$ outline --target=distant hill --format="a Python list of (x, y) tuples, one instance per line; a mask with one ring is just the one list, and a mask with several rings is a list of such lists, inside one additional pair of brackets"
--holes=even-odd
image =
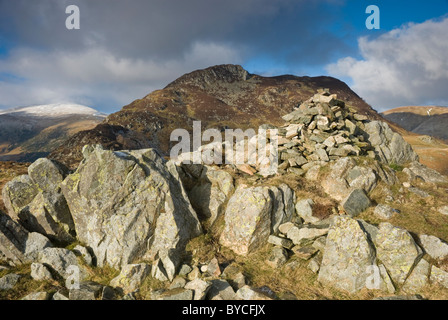
[(407, 130), (415, 133), (432, 136), (444, 140), (448, 143), (448, 107), (422, 106), (409, 106), (407, 107), (403, 107), (392, 109), (382, 113), (385, 118), (397, 124)]
[(10, 160), (19, 161), (26, 161), (30, 162), (49, 154), (49, 152), (60, 146), (70, 137), (79, 131), (93, 128), (99, 123), (105, 119), (105, 115), (91, 108), (85, 106), (73, 104), (51, 104), (49, 105), (43, 105), (22, 107), (6, 110), (0, 110), (0, 161), (6, 161)]

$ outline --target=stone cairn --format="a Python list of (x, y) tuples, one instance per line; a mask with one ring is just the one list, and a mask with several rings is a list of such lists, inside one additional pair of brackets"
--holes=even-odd
[(287, 122), (279, 130), (279, 173), (294, 173), (300, 175), (317, 162), (327, 162), (351, 155), (355, 156), (366, 155), (375, 158), (374, 149), (364, 136), (364, 124), (369, 121), (367, 116), (358, 113), (356, 109), (346, 106), (344, 102), (337, 99), (337, 94), (330, 94), (329, 89), (321, 89), (311, 98), (304, 102), (292, 112), (282, 117)]

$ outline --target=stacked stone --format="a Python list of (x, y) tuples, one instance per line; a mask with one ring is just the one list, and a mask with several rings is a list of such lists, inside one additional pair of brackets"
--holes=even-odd
[(367, 116), (357, 113), (357, 110), (345, 105), (343, 101), (337, 99), (337, 94), (330, 94), (328, 89), (322, 89), (311, 98), (300, 105), (297, 109), (282, 117), (286, 122), (279, 130), (279, 167), (280, 171), (300, 174), (307, 170), (307, 163), (319, 161), (327, 162), (351, 155), (355, 156), (364, 155), (375, 157), (373, 148), (363, 135), (365, 124), (368, 120)]

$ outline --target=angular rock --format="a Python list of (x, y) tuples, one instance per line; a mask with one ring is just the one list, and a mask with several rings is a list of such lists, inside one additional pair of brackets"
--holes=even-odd
[(318, 250), (312, 246), (306, 246), (304, 247), (294, 247), (292, 250), (297, 257), (303, 260), (307, 260), (311, 259), (312, 256), (317, 253)]
[(25, 255), (29, 260), (34, 261), (38, 259), (38, 256), (41, 251), (47, 248), (52, 248), (53, 246), (49, 239), (47, 238), (43, 235), (39, 233), (33, 232), (31, 232), (26, 239), (25, 244)]
[(383, 219), (388, 219), (392, 218), (395, 213), (395, 210), (389, 206), (388, 205), (380, 204), (376, 206), (374, 210), (374, 213), (378, 218)]
[(445, 271), (435, 266), (432, 266), (430, 275), (430, 279), (431, 283), (437, 283), (441, 285), (446, 288), (448, 288), (448, 272)]
[(34, 280), (38, 281), (53, 280), (53, 277), (51, 273), (48, 268), (44, 265), (40, 263), (32, 263), (31, 266), (31, 276)]
[(402, 285), (412, 269), (420, 259), (423, 253), (419, 246), (415, 242), (411, 235), (405, 230), (401, 228), (395, 227), (389, 223), (384, 222), (379, 225), (378, 233), (374, 240), (377, 252), (378, 259), (380, 259), (387, 269), (393, 281), (399, 284)]
[(441, 260), (447, 258), (448, 256), (448, 244), (440, 239), (434, 236), (428, 235), (421, 235), (420, 237), (419, 235), (420, 242), (425, 252), (429, 254), (433, 259), (437, 259)]
[(34, 261), (40, 251), (47, 247), (51, 247), (52, 245), (46, 237), (37, 233), (30, 233), (17, 223), (12, 220), (9, 216), (0, 212), (0, 256), (10, 264), (17, 266), (18, 265)]
[(415, 161), (410, 164), (409, 169), (413, 174), (414, 178), (420, 178), (424, 180), (426, 182), (438, 184), (439, 183), (448, 183), (448, 179), (447, 177), (432, 169), (425, 166), (417, 161)]
[(194, 267), (193, 267), (192, 271), (188, 273), (187, 278), (187, 279), (191, 281), (197, 279), (200, 275), (200, 271), (198, 267), (196, 266)]
[(206, 298), (209, 300), (235, 300), (236, 296), (235, 292), (228, 282), (225, 280), (218, 279), (210, 281), (212, 284), (209, 290)]
[(291, 221), (295, 212), (294, 207), (295, 196), (294, 192), (290, 187), (285, 184), (282, 184), (278, 187), (270, 187), (270, 194), (273, 199), (273, 204), (271, 220), (271, 231), (273, 234), (277, 234), (279, 230), (279, 226), (284, 223)]
[(0, 278), (0, 290), (8, 290), (13, 289), (16, 284), (21, 277), (21, 276), (16, 274), (10, 273)]
[(196, 279), (192, 281), (191, 281), (186, 284), (184, 288), (190, 290), (194, 291), (193, 300), (204, 300), (212, 284), (210, 281), (206, 281), (201, 279)]
[(317, 148), (316, 153), (321, 161), (329, 162), (329, 158), (327, 152), (323, 149), (318, 149)]
[(142, 258), (154, 259), (158, 253), (178, 255), (189, 240), (201, 233), (201, 226), (182, 185), (175, 165), (171, 162), (165, 163), (155, 150), (149, 149), (130, 151), (108, 151), (99, 146), (86, 146), (83, 150), (84, 159), (76, 171), (65, 179), (61, 186), (74, 220), (78, 239), (92, 249), (100, 267), (106, 264), (116, 268)]
[(13, 220), (18, 220), (18, 215), (22, 208), (28, 205), (32, 201), (39, 191), (37, 186), (33, 182), (29, 176), (30, 175), (23, 175), (17, 177), (5, 184), (2, 191), (2, 198), (9, 215)]
[(256, 291), (250, 287), (246, 285), (245, 285), (236, 292), (236, 296), (242, 300), (272, 300), (271, 298), (261, 293)]
[(64, 279), (66, 279), (73, 275), (73, 268), (77, 268), (77, 271), (79, 271), (80, 279), (78, 280), (82, 280), (81, 269), (78, 263), (77, 259), (75, 255), (72, 251), (66, 249), (60, 248), (46, 248), (39, 253), (38, 258), (38, 262), (50, 267), (56, 272)]
[(83, 259), (87, 265), (92, 266), (93, 264), (93, 258), (88, 249), (87, 248), (80, 245), (77, 245), (73, 250), (73, 251), (75, 254), (83, 257)]
[(247, 283), (246, 278), (242, 272), (239, 272), (230, 279), (230, 283), (235, 290), (237, 290), (246, 285)]
[(193, 207), (201, 220), (207, 220), (210, 225), (212, 225), (219, 215), (223, 214), (224, 205), (227, 201), (234, 190), (233, 179), (230, 174), (222, 170), (217, 170), (207, 166), (203, 166), (199, 177), (194, 177), (189, 171), (191, 165), (183, 165), (182, 167), (189, 176), (190, 177), (181, 177), (185, 184), (190, 184), (190, 186), (186, 186), (188, 196)]
[(66, 173), (62, 168), (52, 161), (46, 158), (41, 158), (32, 163), (28, 168), (28, 173), (30, 178), (36, 185), (39, 191), (43, 191), (54, 192), (58, 190), (61, 182), (64, 180)]
[(21, 209), (18, 215), (20, 223), (30, 232), (37, 232), (42, 234), (52, 240), (67, 244), (72, 242), (76, 239), (73, 237), (74, 231), (74, 225), (66, 201), (62, 194), (57, 194), (45, 193), (39, 192), (30, 204)]
[(190, 290), (182, 288), (176, 288), (178, 289), (174, 289), (165, 291), (161, 294), (155, 299), (153, 300), (171, 300), (169, 301), (178, 300), (182, 301), (189, 300), (193, 300), (193, 290)]
[(375, 149), (376, 156), (384, 163), (402, 165), (409, 162), (418, 161), (418, 155), (414, 152), (412, 148), (403, 138), (400, 134), (393, 132), (387, 123), (379, 121), (372, 121), (365, 124), (365, 137)]
[(26, 240), (28, 237), (28, 232), (20, 225), (15, 222), (8, 216), (0, 211), (0, 252), (9, 263), (15, 265), (19, 265), (30, 261), (25, 254)]
[(288, 255), (285, 249), (281, 247), (275, 247), (273, 248), (272, 248), (271, 252), (267, 260), (266, 259), (266, 264), (270, 266), (271, 268), (275, 269), (279, 268), (285, 264), (288, 258)]
[(102, 292), (103, 286), (103, 285), (97, 283), (92, 281), (89, 281), (85, 282), (81, 282), (78, 289), (70, 289), (69, 294), (69, 300), (98, 300), (100, 297)]
[(185, 276), (189, 274), (193, 269), (190, 265), (186, 264), (182, 264), (180, 268), (178, 274), (181, 276)]
[(320, 165), (316, 165), (307, 170), (305, 177), (307, 180), (313, 181), (317, 181), (319, 179), (319, 175), (321, 166)]
[(66, 301), (64, 300), (69, 300), (69, 298), (64, 295), (59, 291), (57, 292), (53, 295), (51, 300), (61, 300)]
[(387, 185), (391, 186), (400, 183), (395, 171), (393, 169), (386, 165), (384, 165), (379, 162), (375, 162), (372, 164), (372, 168), (376, 174), (377, 174), (381, 181), (385, 182)]
[(292, 248), (294, 244), (293, 243), (290, 239), (285, 238), (272, 235), (270, 235), (267, 242), (277, 246), (283, 247), (287, 249), (291, 249)]
[(309, 240), (309, 241), (314, 240), (322, 236), (327, 234), (329, 230), (328, 228), (322, 228), (315, 226), (304, 226), (300, 228), (296, 227), (293, 227), (288, 230), (287, 237), (292, 240), (292, 242), (296, 245), (302, 245), (303, 240), (304, 241)]
[(381, 281), (380, 279), (380, 287), (379, 289), (384, 292), (387, 292), (391, 294), (395, 293), (396, 290), (394, 285), (384, 265), (382, 264), (381, 263), (378, 267), (379, 269)]
[(379, 228), (373, 225), (368, 223), (361, 219), (356, 220), (359, 222), (363, 229), (367, 234), (369, 239), (370, 240), (374, 243), (379, 230)]
[(173, 281), (168, 288), (168, 289), (172, 290), (170, 289), (184, 288), (187, 282), (184, 278), (180, 276), (176, 276), (173, 280)]
[(323, 188), (326, 193), (336, 200), (343, 201), (350, 193), (351, 189), (348, 183), (344, 178), (350, 170), (356, 166), (356, 162), (350, 157), (346, 157), (338, 160), (330, 166), (330, 173), (321, 183)]
[(412, 271), (412, 272), (406, 280), (402, 288), (402, 290), (408, 293), (418, 293), (424, 288), (426, 284), (428, 284), (430, 272), (430, 264), (422, 258)]
[(318, 250), (323, 253), (325, 249), (326, 243), (326, 238), (327, 237), (323, 236), (318, 238), (313, 242), (312, 246)]
[(219, 265), (218, 260), (215, 258), (214, 258), (208, 263), (207, 267), (207, 271), (206, 271), (209, 276), (216, 278), (220, 276), (221, 274), (221, 269)]
[(315, 223), (319, 221), (320, 221), (320, 219), (316, 217), (313, 216), (313, 211), (314, 201), (311, 199), (305, 199), (298, 201), (295, 206), (296, 213), (307, 223)]
[(345, 120), (345, 125), (348, 130), (349, 130), (350, 134), (355, 135), (357, 134), (359, 129), (353, 122), (348, 119)]
[(273, 200), (269, 193), (269, 188), (265, 187), (246, 188), (243, 186), (239, 186), (229, 201), (227, 207), (225, 214), (225, 227), (220, 238), (220, 243), (225, 246), (230, 248), (236, 253), (240, 255), (246, 255), (259, 247), (266, 242), (271, 232), (271, 214), (273, 206)]
[[(122, 297), (121, 300), (128, 301), (133, 301), (137, 300), (137, 299), (134, 293), (129, 293), (131, 294), (127, 294)], [(150, 298), (153, 300), (155, 300), (155, 298)]]
[(303, 126), (302, 124), (290, 124), (286, 129), (286, 133), (285, 137), (286, 139), (290, 139), (298, 135)]
[(160, 258), (157, 254), (156, 258), (153, 263), (151, 271), (151, 275), (152, 277), (161, 281), (172, 281), (174, 278), (176, 271), (176, 266), (177, 262), (172, 259), (171, 260), (171, 256), (167, 254), (163, 254)]
[(132, 264), (124, 266), (121, 270), (120, 274), (115, 278), (111, 280), (110, 285), (111, 286), (116, 288), (117, 287), (121, 288), (125, 294), (133, 292), (137, 290), (141, 285), (144, 279), (149, 275), (150, 271), (150, 266), (146, 264), (142, 263), (143, 264)]
[(292, 222), (287, 222), (282, 224), (281, 224), (278, 229), (279, 229), (279, 230), (282, 234), (286, 235), (291, 228), (295, 226), (297, 226)]
[(369, 240), (367, 235), (363, 230), (359, 222), (348, 217), (335, 217), (333, 224), (329, 230), (324, 254), (318, 277), (319, 282), (332, 285), (340, 289), (353, 293), (357, 292), (366, 286), (368, 274), (367, 269), (376, 265), (375, 258), (375, 249)]
[(367, 193), (371, 192), (375, 188), (377, 184), (377, 177), (375, 173), (372, 168), (356, 166), (348, 172), (347, 177), (347, 181), (350, 187), (354, 189), (363, 189)]
[(21, 299), (22, 300), (50, 300), (51, 295), (49, 293), (45, 292), (37, 292), (29, 294)]
[(222, 278), (227, 279), (233, 280), (237, 275), (241, 273), (241, 268), (238, 264), (234, 263), (230, 263), (227, 267), (226, 266), (222, 273)]
[(343, 202), (342, 205), (344, 209), (351, 217), (355, 217), (357, 216), (371, 206), (371, 202), (370, 200), (363, 189), (354, 189), (349, 195)]
[(320, 269), (320, 260), (315, 257), (309, 261), (308, 265), (308, 269), (309, 269), (314, 273), (318, 273)]
[(422, 190), (418, 188), (412, 186), (408, 188), (408, 190), (419, 197), (423, 198), (427, 198), (430, 197), (430, 194), (425, 191)]

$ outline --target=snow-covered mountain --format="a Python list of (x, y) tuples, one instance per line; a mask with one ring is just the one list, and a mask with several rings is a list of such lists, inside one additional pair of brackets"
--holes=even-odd
[(40, 105), (21, 107), (5, 110), (0, 110), (0, 161), (7, 160), (32, 161), (39, 157), (44, 156), (57, 147), (61, 145), (71, 136), (79, 131), (91, 129), (105, 119), (106, 115), (92, 108), (86, 106), (75, 104), (62, 104), (56, 104)]
[(55, 117), (75, 115), (105, 116), (103, 114), (92, 108), (85, 106), (77, 104), (50, 104), (46, 105), (40, 105), (23, 107), (19, 107), (11, 109), (5, 110), (0, 110), (0, 115), (8, 114), (11, 115), (15, 115), (19, 114), (40, 117)]

